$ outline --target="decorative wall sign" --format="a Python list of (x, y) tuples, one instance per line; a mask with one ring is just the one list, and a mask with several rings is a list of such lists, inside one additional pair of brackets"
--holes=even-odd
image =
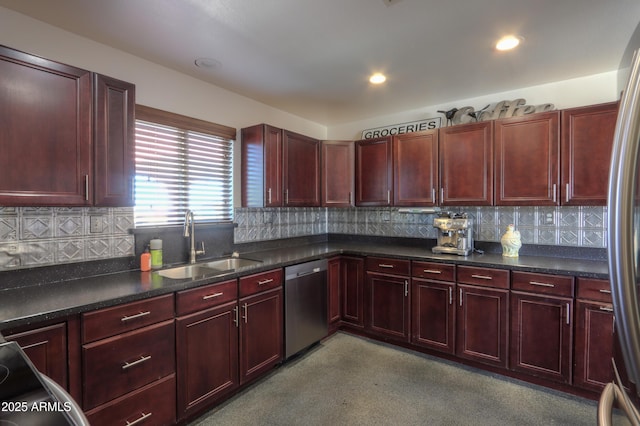
[(434, 129), (441, 127), (441, 118), (439, 117), (403, 123), (382, 127), (367, 129), (362, 131), (362, 139), (369, 139), (396, 135)]
[(437, 111), (444, 114), (447, 119), (447, 124), (450, 125), (462, 124), (471, 122), (493, 120), (500, 118), (506, 118), (526, 115), (539, 112), (551, 111), (555, 109), (554, 104), (527, 105), (525, 99), (521, 98), (513, 100), (503, 100), (499, 102), (490, 104), (480, 110), (476, 111), (470, 106), (466, 106), (459, 109), (453, 108), (447, 111)]

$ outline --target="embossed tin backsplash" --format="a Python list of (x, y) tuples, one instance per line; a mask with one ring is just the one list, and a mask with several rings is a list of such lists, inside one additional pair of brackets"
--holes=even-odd
[[(134, 237), (128, 230), (133, 227), (133, 208), (108, 208), (0, 207), (0, 270), (4, 270), (134, 256)], [(236, 208), (235, 215), (234, 243), (244, 243), (323, 234), (327, 233), (372, 236), (426, 238), (436, 239), (436, 232), (432, 225), (434, 214), (399, 213), (397, 208)], [(467, 212), (474, 220), (475, 241), (499, 242), (508, 224), (514, 224), (521, 234), (523, 244), (600, 248), (606, 248), (606, 207), (462, 207), (451, 210)]]

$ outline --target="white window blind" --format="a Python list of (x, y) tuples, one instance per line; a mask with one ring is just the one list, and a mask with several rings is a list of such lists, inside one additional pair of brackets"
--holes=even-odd
[(145, 121), (138, 119), (136, 123), (136, 165), (134, 218), (136, 227), (159, 225), (182, 225), (186, 209), (192, 209), (197, 222), (208, 221), (223, 222), (233, 220), (232, 193), (233, 182), (232, 169), (233, 140), (218, 136)]

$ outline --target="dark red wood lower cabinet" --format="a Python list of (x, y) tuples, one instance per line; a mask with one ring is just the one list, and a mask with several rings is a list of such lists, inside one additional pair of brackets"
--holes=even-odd
[(606, 303), (592, 302), (578, 300), (576, 304), (575, 350), (574, 385), (582, 388), (600, 392), (614, 377), (611, 359), (614, 357), (614, 318), (611, 305)]
[(458, 284), (458, 295), (456, 323), (456, 354), (460, 357), (499, 367), (507, 367), (508, 310), (509, 292), (508, 290)]
[(513, 370), (562, 383), (571, 383), (572, 349), (572, 323), (573, 299), (567, 298), (546, 297), (523, 293), (513, 292), (511, 296), (511, 310), (512, 314), (511, 329), (511, 366)]
[(178, 417), (182, 418), (199, 411), (211, 405), (236, 389), (239, 385), (238, 364), (238, 328), (236, 324), (237, 304), (235, 301), (176, 319), (177, 361)]
[(259, 376), (270, 369), (282, 360), (283, 354), (283, 298), (282, 287), (278, 288), (240, 299), (239, 303), (240, 313), (240, 383), (243, 384)]
[(412, 291), (411, 295), (413, 304), (412, 317), (412, 343), (420, 346), (437, 350), (443, 352), (453, 354), (455, 349), (455, 284), (442, 282), (417, 279), (412, 279)]
[(366, 317), (366, 331), (396, 340), (408, 341), (410, 336), (409, 323), (409, 310), (410, 306), (409, 289), (409, 278), (375, 273), (367, 273), (367, 289), (366, 293), (368, 298), (366, 305), (368, 311)]

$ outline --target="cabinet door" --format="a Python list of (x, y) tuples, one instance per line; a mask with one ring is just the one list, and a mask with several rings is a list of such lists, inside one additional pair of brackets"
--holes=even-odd
[(571, 383), (572, 335), (572, 325), (571, 316), (573, 308), (573, 300), (568, 298), (545, 297), (528, 294), (513, 292), (511, 296), (511, 310), (512, 314), (511, 329), (511, 366), (514, 370), (531, 374), (542, 378), (565, 383)]
[(355, 146), (356, 162), (356, 195), (355, 204), (358, 206), (390, 206), (392, 202), (393, 177), (392, 160), (392, 144), (390, 138), (379, 138), (375, 139), (357, 141)]
[(61, 386), (68, 390), (67, 344), (67, 329), (65, 322), (14, 334), (5, 334), (6, 341), (16, 341), (22, 349), (39, 371), (45, 374)]
[(135, 127), (134, 117), (135, 99), (135, 88), (133, 84), (94, 73), (94, 126), (95, 130), (94, 139), (94, 202), (95, 206), (134, 206), (133, 194)]
[(257, 377), (271, 368), (282, 360), (283, 350), (283, 321), (282, 288), (277, 288), (252, 296), (240, 299), (240, 383), (243, 384)]
[(614, 356), (614, 321), (613, 310), (610, 304), (577, 300), (576, 304), (575, 355), (574, 386), (601, 392), (605, 385), (611, 382), (614, 378), (611, 360)]
[(561, 181), (562, 185), (562, 205), (607, 205), (607, 187), (611, 154), (618, 108), (618, 104), (614, 103), (562, 110), (562, 137), (561, 141), (562, 159)]
[(88, 179), (92, 173), (91, 76), (91, 72), (44, 59), (0, 46), (0, 123), (2, 147), (0, 158), (0, 206), (73, 206), (90, 205), (92, 195)]
[(320, 206), (320, 142), (315, 139), (285, 130), (283, 135), (284, 147), (283, 175), (284, 174), (283, 182), (285, 190), (284, 197), (284, 206)]
[(411, 296), (413, 305), (412, 314), (412, 343), (421, 346), (452, 354), (455, 348), (455, 308), (454, 301), (455, 284), (421, 279), (412, 279), (412, 291)]
[(493, 121), (484, 122), (453, 126), (439, 129), (440, 187), (440, 205), (493, 205)]
[(236, 302), (223, 305), (176, 319), (178, 402), (178, 412), (180, 418), (199, 411), (237, 388), (239, 384), (238, 367), (238, 308)]
[(353, 326), (364, 327), (364, 311), (363, 307), (364, 301), (364, 259), (355, 257), (342, 257), (341, 263), (342, 313), (342, 320), (347, 323)]
[(341, 268), (341, 259), (338, 257), (329, 259), (327, 268), (328, 292), (328, 321), (330, 326), (330, 330), (336, 327), (341, 318), (341, 303), (340, 290)]
[(456, 320), (456, 354), (461, 357), (500, 367), (507, 367), (508, 311), (509, 294), (508, 290), (485, 288), (458, 284), (458, 302)]
[(321, 188), (322, 198), (322, 206), (331, 207), (348, 207), (353, 205), (354, 182), (355, 170), (354, 143), (351, 141), (323, 141), (321, 146), (322, 152), (322, 174)]
[(559, 205), (559, 199), (559, 111), (554, 111), (521, 117), (495, 120), (495, 205)]
[(410, 333), (409, 328), (409, 310), (410, 306), (409, 287), (409, 278), (367, 272), (367, 317), (366, 329), (370, 332), (397, 340), (408, 341)]
[(437, 200), (436, 192), (438, 187), (438, 129), (430, 131), (405, 134), (393, 137), (393, 152), (394, 188), (393, 192), (394, 206), (432, 206), (436, 204)]
[(241, 129), (241, 170), (242, 182), (241, 201), (243, 207), (278, 207), (283, 205), (283, 178), (282, 173), (283, 149), (282, 130), (265, 124), (261, 124)]

